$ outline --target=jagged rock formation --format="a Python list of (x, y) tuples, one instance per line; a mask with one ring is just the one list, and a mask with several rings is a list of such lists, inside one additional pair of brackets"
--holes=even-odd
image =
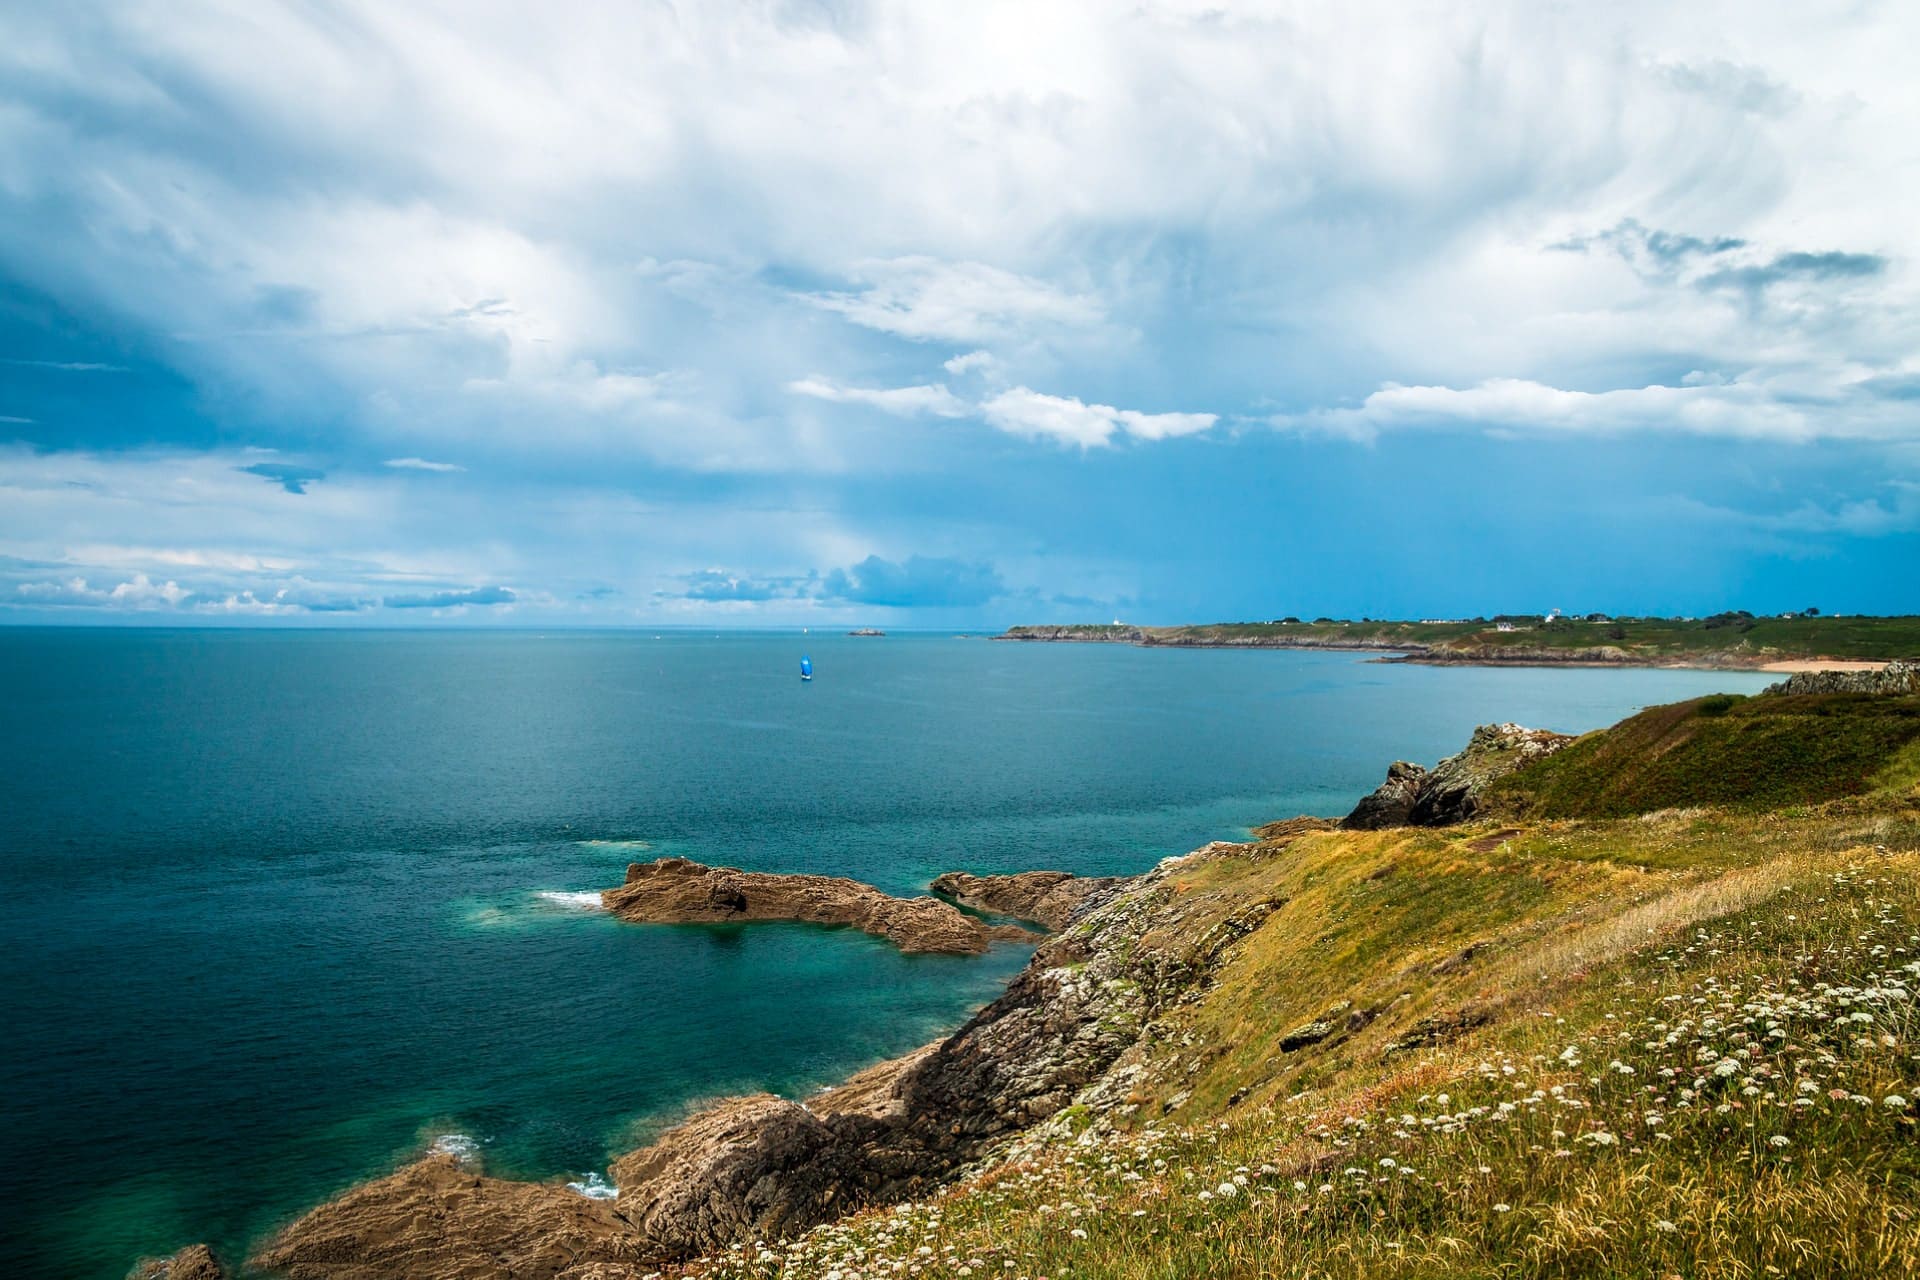
[(1127, 882), (1127, 877), (1080, 877), (1061, 871), (1034, 871), (1015, 874), (979, 876), (964, 872), (948, 872), (932, 881), (932, 890), (968, 906), (1036, 922), (1055, 932), (1064, 928), (1091, 898)]
[(1029, 940), (1033, 935), (1014, 926), (991, 926), (934, 897), (897, 899), (858, 881), (839, 877), (753, 873), (727, 867), (711, 867), (683, 858), (669, 858), (629, 865), (625, 884), (602, 894), (603, 905), (621, 919), (641, 923), (720, 923), (763, 920), (789, 920), (857, 928), (890, 941), (908, 953), (979, 954), (997, 940)]
[(128, 1280), (225, 1280), (225, 1273), (204, 1244), (196, 1244), (165, 1258), (141, 1261), (129, 1274)]
[(1379, 788), (1362, 799), (1340, 825), (1347, 828), (1369, 830), (1408, 825), (1421, 783), (1428, 771), (1422, 766), (1404, 761), (1396, 761), (1389, 766), (1386, 779)]
[(1554, 753), (1574, 740), (1572, 736), (1505, 723), (1477, 727), (1465, 749), (1443, 760), (1430, 771), (1405, 762), (1394, 762), (1383, 785), (1362, 800), (1340, 825), (1352, 829), (1376, 829), (1398, 825), (1443, 826), (1470, 820), (1481, 812), (1486, 792), (1492, 783), (1527, 764)]
[(483, 1277), (577, 1280), (622, 1273), (622, 1264), (682, 1261), (733, 1243), (793, 1234), (861, 1207), (919, 1196), (1073, 1102), (1107, 1105), (1122, 1100), (1150, 1049), (1154, 1019), (1204, 987), (1223, 960), (1282, 904), (1278, 901), (1245, 902), (1221, 917), (1222, 903), (1185, 878), (1212, 856), (1243, 856), (1251, 846), (1221, 845), (1164, 862), (1152, 872), (1086, 900), (1071, 932), (1048, 938), (1002, 996), (947, 1039), (875, 1068), (803, 1102), (762, 1095), (727, 1100), (674, 1128), (653, 1145), (615, 1162), (617, 1201), (590, 1201), (550, 1184), (514, 1183), (478, 1176), (445, 1157), (430, 1158), (350, 1193), (294, 1224), (255, 1261), (301, 1280), (479, 1280)]
[(1796, 673), (1766, 689), (1764, 693), (1770, 695), (1789, 695), (1855, 693), (1896, 696), (1920, 694), (1920, 658), (1892, 661), (1878, 671), (1853, 671), (1829, 670)]

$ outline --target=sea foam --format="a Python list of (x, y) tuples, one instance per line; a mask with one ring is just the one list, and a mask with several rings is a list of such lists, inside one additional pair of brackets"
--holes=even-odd
[(566, 1183), (567, 1188), (586, 1198), (597, 1200), (613, 1200), (619, 1195), (618, 1188), (610, 1183), (599, 1172), (590, 1172), (581, 1180)]
[(600, 891), (537, 891), (536, 896), (544, 901), (566, 908), (576, 910), (600, 910), (603, 904)]
[(480, 1145), (478, 1141), (469, 1135), (458, 1133), (450, 1133), (437, 1136), (428, 1147), (430, 1155), (450, 1155), (463, 1164), (468, 1164), (475, 1160), (479, 1153)]

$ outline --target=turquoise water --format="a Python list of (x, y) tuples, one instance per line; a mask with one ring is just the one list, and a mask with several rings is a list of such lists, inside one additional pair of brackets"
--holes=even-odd
[[(2, 630), (0, 675), (0, 1274), (117, 1278), (135, 1257), (206, 1238), (231, 1256), (313, 1202), (458, 1133), (472, 1139), (494, 1173), (583, 1179), (701, 1098), (739, 1090), (805, 1091), (935, 1036), (993, 997), (1027, 953), (1007, 946), (984, 958), (906, 957), (864, 934), (781, 925), (728, 928), (626, 926), (547, 894), (616, 885), (628, 860), (674, 853), (752, 868), (843, 873), (907, 894), (944, 869), (1126, 872), (1277, 816), (1341, 812), (1398, 757), (1430, 761), (1459, 747), (1474, 723), (1501, 718), (1571, 730), (1601, 726), (1647, 703), (1764, 684), (1763, 677), (1705, 672), (1446, 669), (1370, 664), (1357, 655), (1006, 644), (941, 636), (726, 635)], [(813, 655), (816, 680), (798, 681), (801, 652)]]

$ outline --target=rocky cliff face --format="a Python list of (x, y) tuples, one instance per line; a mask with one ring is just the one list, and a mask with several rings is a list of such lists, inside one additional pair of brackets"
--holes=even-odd
[(1033, 935), (1014, 926), (990, 926), (936, 898), (896, 899), (858, 881), (837, 877), (751, 873), (728, 867), (711, 867), (682, 858), (630, 864), (624, 885), (601, 894), (603, 905), (621, 919), (638, 923), (721, 923), (766, 920), (793, 920), (832, 926), (851, 926), (887, 939), (908, 953), (979, 954), (997, 940), (1031, 940)]
[(1492, 783), (1529, 763), (1556, 752), (1573, 740), (1572, 736), (1507, 723), (1477, 727), (1465, 749), (1428, 770), (1406, 762), (1394, 762), (1383, 785), (1362, 800), (1341, 824), (1350, 829), (1376, 829), (1394, 826), (1444, 826), (1470, 820), (1481, 812), (1485, 794)]
[[(255, 1261), (299, 1280), (479, 1280), (484, 1277), (572, 1280), (631, 1274), (747, 1241), (791, 1235), (860, 1207), (918, 1196), (1079, 1099), (1110, 1102), (1125, 1096), (1131, 1063), (1147, 1051), (1156, 1015), (1205, 985), (1213, 969), (1278, 903), (1238, 903), (1227, 922), (1194, 927), (1189, 920), (1219, 915), (1219, 905), (1185, 881), (1212, 857), (1244, 846), (1212, 846), (1129, 881), (1086, 889), (1068, 930), (1045, 941), (1003, 995), (951, 1036), (803, 1102), (766, 1095), (730, 1099), (699, 1114), (614, 1165), (617, 1201), (590, 1201), (557, 1186), (487, 1179), (440, 1156), (355, 1190), (294, 1224)], [(1049, 877), (968, 878), (1018, 888), (1033, 910), (1052, 915), (1062, 881)]]
[(1080, 877), (1060, 871), (1034, 871), (1008, 875), (978, 876), (963, 872), (949, 872), (933, 880), (932, 890), (974, 908), (1034, 921), (1055, 932), (1062, 931), (1090, 900), (1111, 891), (1128, 880), (1124, 877)]
[(1920, 694), (1920, 659), (1891, 661), (1879, 671), (1846, 671), (1832, 670), (1797, 673), (1763, 691), (1770, 695), (1790, 695), (1852, 693), (1894, 696)]

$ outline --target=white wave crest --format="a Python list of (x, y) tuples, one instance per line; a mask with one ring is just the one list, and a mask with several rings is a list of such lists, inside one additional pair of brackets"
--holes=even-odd
[(567, 1188), (584, 1197), (596, 1200), (613, 1200), (619, 1195), (618, 1188), (610, 1183), (598, 1172), (590, 1172), (582, 1180), (566, 1183)]
[(479, 1155), (480, 1143), (469, 1135), (458, 1133), (451, 1133), (437, 1136), (428, 1147), (429, 1155), (451, 1155), (463, 1164), (471, 1162)]
[(600, 891), (537, 891), (536, 896), (544, 901), (573, 910), (600, 910), (603, 904)]

